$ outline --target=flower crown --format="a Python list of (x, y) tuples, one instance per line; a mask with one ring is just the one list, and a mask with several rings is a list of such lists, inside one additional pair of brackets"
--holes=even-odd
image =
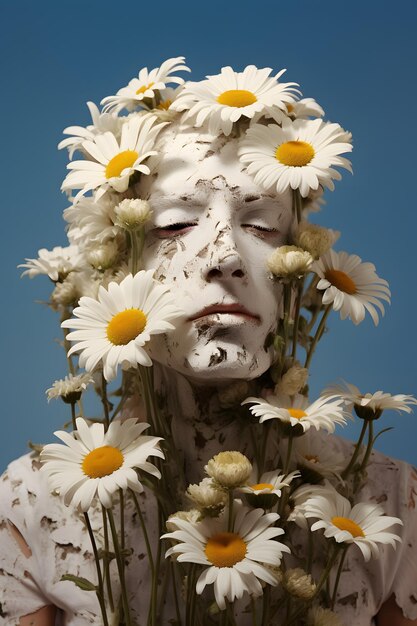
[[(67, 168), (71, 170), (61, 187), (65, 191), (79, 190), (74, 201), (91, 191), (97, 201), (109, 189), (124, 193), (135, 179), (135, 172), (147, 175), (150, 171), (146, 161), (158, 152), (157, 139), (162, 127), (177, 118), (188, 126), (204, 129), (215, 136), (222, 132), (226, 137), (242, 134), (238, 157), (258, 184), (269, 192), (283, 193), (288, 188), (299, 191), (303, 199), (324, 187), (333, 189), (332, 181), (341, 177), (335, 166), (350, 169), (350, 161), (339, 155), (352, 151), (351, 136), (338, 125), (322, 121), (323, 110), (312, 98), (298, 99), (299, 93), (295, 83), (279, 82), (285, 69), (272, 76), (270, 68), (258, 69), (254, 66), (247, 66), (243, 72), (236, 72), (230, 67), (222, 68), (221, 73), (198, 82), (187, 81), (171, 73), (178, 71), (191, 71), (184, 64), (184, 56), (167, 60), (149, 73), (146, 67), (114, 96), (105, 97), (101, 103), (104, 107), (101, 113), (93, 103), (88, 103), (93, 123), (86, 128), (70, 127), (63, 131), (70, 136), (59, 144), (59, 148), (68, 148), (71, 159), (77, 150), (84, 155), (84, 159), (71, 162)], [(126, 116), (118, 116), (124, 110), (131, 113)], [(177, 85), (176, 89), (167, 86), (171, 82)]]

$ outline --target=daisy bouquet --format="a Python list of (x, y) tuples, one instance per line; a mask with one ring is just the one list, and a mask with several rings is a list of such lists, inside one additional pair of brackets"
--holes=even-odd
[[(390, 298), (388, 283), (377, 275), (374, 265), (346, 252), (333, 250), (338, 234), (308, 222), (308, 215), (321, 207), (324, 188), (332, 191), (341, 169), (352, 170), (346, 155), (352, 150), (351, 135), (340, 126), (323, 120), (324, 110), (311, 98), (302, 98), (296, 84), (281, 81), (284, 70), (271, 76), (271, 69), (248, 66), (240, 73), (227, 66), (217, 75), (195, 83), (173, 74), (190, 71), (179, 56), (148, 72), (145, 68), (116, 94), (103, 99), (103, 110), (88, 102), (92, 122), (88, 127), (70, 126), (58, 148), (68, 150), (70, 161), (62, 187), (71, 204), (64, 212), (69, 246), (39, 251), (38, 258), (25, 260), (25, 276), (48, 275), (53, 287), (48, 305), (59, 313), (69, 373), (47, 390), (48, 399), (61, 398), (70, 408), (68, 428), (54, 433), (61, 442), (44, 445), (39, 455), (52, 495), (77, 511), (91, 540), (94, 577), (70, 571), (62, 579), (97, 597), (97, 614), (102, 624), (139, 624), (131, 595), (141, 595), (142, 614), (149, 625), (182, 624), (262, 624), (339, 624), (335, 601), (347, 551), (358, 550), (365, 561), (379, 556), (381, 544), (398, 545), (400, 519), (386, 515), (380, 505), (360, 499), (375, 438), (375, 425), (385, 409), (409, 412), (416, 401), (411, 395), (362, 392), (353, 384), (333, 385), (312, 401), (308, 397), (308, 377), (316, 347), (326, 331), (326, 320), (333, 310), (358, 325), (368, 313), (376, 325)], [(219, 392), (222, 413), (243, 417), (251, 425), (253, 458), (237, 450), (221, 450), (200, 467), (201, 482), (190, 485), (181, 469), (169, 415), (154, 385), (154, 365), (149, 348), (155, 335), (171, 333), (184, 312), (171, 289), (155, 278), (154, 270), (142, 268), (142, 254), (153, 206), (138, 194), (138, 183), (152, 172), (162, 157), (158, 142), (163, 128), (179, 121), (184, 126), (200, 128), (213, 135), (239, 139), (239, 163), (267, 194), (291, 193), (293, 218), (290, 240), (270, 254), (265, 269), (282, 294), (282, 309), (266, 345), (273, 355), (271, 368), (259, 380), (237, 382)], [(349, 459), (328, 447), (323, 439), (355, 414), (364, 424)], [(89, 388), (95, 391), (102, 407), (102, 417), (86, 415), (82, 397)], [(150, 580), (146, 594), (126, 575), (136, 567), (146, 568)], [(147, 512), (150, 500), (154, 502), (159, 528), (155, 543)], [(134, 559), (132, 533), (141, 534), (145, 561)], [(301, 533), (308, 548), (300, 553), (294, 548)], [(126, 516), (133, 509), (137, 526), (128, 528)], [(173, 599), (167, 608), (168, 587)]]

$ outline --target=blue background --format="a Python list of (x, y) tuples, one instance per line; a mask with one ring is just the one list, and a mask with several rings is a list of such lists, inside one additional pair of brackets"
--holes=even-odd
[[(55, 150), (64, 126), (90, 123), (85, 101), (98, 101), (125, 85), (143, 65), (153, 69), (166, 58), (184, 54), (196, 80), (217, 72), (228, 63), (240, 71), (248, 64), (289, 69), (284, 78), (300, 83), (304, 97), (314, 97), (325, 108), (327, 118), (352, 131), (354, 139), (353, 176), (346, 172), (317, 221), (343, 232), (338, 247), (375, 263), (379, 275), (390, 281), (393, 303), (377, 329), (369, 318), (358, 327), (332, 314), (329, 335), (323, 339), (313, 365), (312, 398), (326, 385), (341, 377), (360, 386), (363, 392), (381, 389), (394, 393), (417, 393), (415, 357), (416, 267), (416, 114), (417, 90), (415, 81), (417, 6), (414, 0), (391, 2), (278, 1), (257, 3), (241, 1), (117, 3), (106, 0), (43, 2), (15, 1), (0, 8), (0, 60), (2, 72), (0, 168), (2, 229), (1, 384), (2, 415), (0, 469), (26, 449), (26, 441), (51, 442), (53, 433), (68, 417), (66, 407), (57, 401), (47, 404), (44, 391), (56, 379), (66, 374), (64, 353), (58, 344), (59, 332), (57, 316), (36, 301), (47, 300), (51, 286), (45, 277), (20, 280), (16, 266), (26, 257), (35, 258), (39, 248), (66, 244), (62, 211), (68, 204), (58, 189), (65, 175), (66, 153)], [(379, 450), (417, 464), (417, 415), (386, 413), (380, 423), (384, 426), (395, 425), (395, 430), (378, 439)], [(350, 439), (356, 436), (360, 425), (356, 423), (343, 431)]]

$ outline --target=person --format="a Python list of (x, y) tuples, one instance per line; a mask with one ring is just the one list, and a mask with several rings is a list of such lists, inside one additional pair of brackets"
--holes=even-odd
[[(266, 269), (266, 260), (273, 250), (289, 241), (293, 224), (292, 193), (268, 193), (256, 184), (238, 159), (238, 138), (215, 136), (173, 122), (161, 135), (161, 158), (150, 176), (143, 176), (135, 191), (138, 197), (147, 199), (154, 213), (148, 225), (142, 259), (143, 267), (155, 269), (155, 279), (170, 286), (186, 314), (171, 334), (154, 336), (148, 351), (154, 362), (156, 390), (164, 398), (164, 410), (173, 419), (173, 439), (188, 483), (199, 483), (206, 462), (220, 450), (238, 450), (253, 459), (253, 449), (247, 422), (238, 411), (224, 411), (225, 399), (234, 394), (236, 407), (248, 394), (248, 384), (263, 377), (273, 362), (274, 349), (266, 340), (275, 329), (282, 304), (282, 291)], [(61, 579), (66, 573), (96, 579), (89, 539), (81, 515), (73, 506), (65, 507), (59, 497), (51, 495), (36, 455), (30, 454), (12, 462), (3, 477), (0, 488), (1, 515), (0, 536), (1, 624), (25, 626), (81, 626), (99, 621), (99, 608), (95, 595)], [(398, 531), (403, 543), (395, 550), (385, 545), (380, 559), (365, 564), (353, 550), (347, 556), (335, 609), (343, 623), (358, 626), (417, 626), (417, 582), (416, 535), (417, 472), (406, 464), (373, 452), (362, 499), (381, 503), (387, 514), (400, 517), (405, 525)], [(127, 569), (127, 589), (136, 623), (144, 624), (147, 617), (142, 600), (149, 592), (149, 574), (143, 539), (138, 527), (135, 510), (127, 505), (126, 526), (132, 552)], [(154, 544), (162, 532), (153, 502), (146, 496), (144, 501), (146, 521)], [(351, 452), (350, 442), (328, 435), (320, 443), (346, 459)], [(165, 611), (160, 624), (175, 623), (174, 601), (169, 586), (165, 591)], [(122, 416), (144, 417), (140, 399), (133, 395)], [(99, 533), (104, 532), (99, 508), (91, 513), (93, 528)], [(252, 623), (242, 604), (237, 619), (240, 626)], [(112, 570), (113, 582), (117, 584), (117, 572)]]

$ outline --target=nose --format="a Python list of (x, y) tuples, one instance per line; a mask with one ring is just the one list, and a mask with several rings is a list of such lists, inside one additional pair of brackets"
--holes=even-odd
[(247, 273), (233, 237), (233, 232), (231, 226), (227, 225), (219, 225), (215, 239), (210, 245), (208, 251), (208, 258), (204, 273), (205, 279), (209, 282), (214, 279), (224, 280), (233, 279), (241, 279), (245, 277)]

